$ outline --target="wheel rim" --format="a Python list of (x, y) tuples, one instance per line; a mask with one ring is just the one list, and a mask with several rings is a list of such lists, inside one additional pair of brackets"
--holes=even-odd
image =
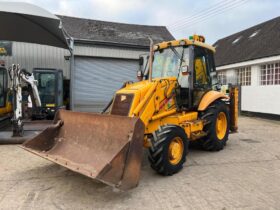
[(178, 164), (181, 160), (183, 155), (184, 149), (184, 145), (183, 140), (179, 137), (175, 137), (170, 143), (169, 148), (169, 152), (168, 156), (169, 158), (169, 162), (173, 165), (174, 165)]
[(227, 129), (227, 118), (224, 112), (220, 112), (218, 115), (216, 122), (216, 133), (219, 140), (223, 140), (224, 136), (225, 137)]

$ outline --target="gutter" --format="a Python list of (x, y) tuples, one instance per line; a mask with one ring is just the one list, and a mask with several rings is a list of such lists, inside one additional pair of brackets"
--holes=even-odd
[(224, 70), (234, 68), (242, 67), (246, 66), (255, 65), (266, 63), (276, 62), (280, 60), (280, 55), (278, 54), (275, 55), (267, 56), (259, 58), (248, 60), (246, 60), (234, 63), (226, 64), (218, 66), (216, 66), (216, 70)]
[(149, 50), (149, 45), (145, 46), (146, 45), (141, 45), (125, 43), (113, 42), (109, 42), (98, 40), (79, 39), (73, 38), (74, 39), (76, 44), (84, 44), (97, 45), (108, 46), (123, 47), (136, 49), (140, 49)]

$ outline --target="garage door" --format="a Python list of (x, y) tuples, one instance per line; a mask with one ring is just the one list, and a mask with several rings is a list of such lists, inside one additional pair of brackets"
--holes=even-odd
[(120, 88), (125, 81), (130, 81), (135, 80), (138, 67), (138, 60), (109, 59), (101, 58), (92, 58), (76, 57), (75, 60), (74, 88), (74, 100), (73, 102), (75, 111), (90, 112), (100, 112), (111, 99), (115, 91)]

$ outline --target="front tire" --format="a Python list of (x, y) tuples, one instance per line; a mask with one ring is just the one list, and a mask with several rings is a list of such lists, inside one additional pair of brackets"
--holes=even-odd
[(207, 133), (207, 136), (200, 140), (199, 141), (200, 144), (204, 150), (211, 151), (218, 151), (223, 149), (228, 139), (229, 131), (229, 112), (227, 107), (225, 103), (221, 101), (217, 101), (210, 105), (203, 113), (199, 113), (201, 114), (201, 119), (205, 120), (203, 131)]
[(186, 161), (186, 157), (188, 150), (188, 146), (189, 142), (187, 136), (185, 132), (181, 127), (173, 125), (167, 125), (162, 127), (153, 133), (153, 146), (149, 150), (149, 159), (151, 166), (154, 170), (160, 174), (167, 176), (168, 175), (172, 175), (180, 171), (183, 167), (184, 162)]

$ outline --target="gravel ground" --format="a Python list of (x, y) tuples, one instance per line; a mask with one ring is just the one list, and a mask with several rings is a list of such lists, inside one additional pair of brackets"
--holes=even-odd
[(138, 187), (127, 192), (117, 192), (110, 187), (73, 172), (29, 153), (14, 145), (0, 145), (0, 209), (122, 209), (223, 209), (280, 209), (280, 134), (280, 121), (264, 120), (257, 118), (241, 117), (239, 124), (239, 133), (230, 135), (229, 141), (225, 149), (219, 152), (208, 152), (196, 150), (191, 150), (184, 168), (180, 173), (169, 177), (163, 177), (158, 175), (151, 169), (145, 156), (142, 167), (140, 183)]

